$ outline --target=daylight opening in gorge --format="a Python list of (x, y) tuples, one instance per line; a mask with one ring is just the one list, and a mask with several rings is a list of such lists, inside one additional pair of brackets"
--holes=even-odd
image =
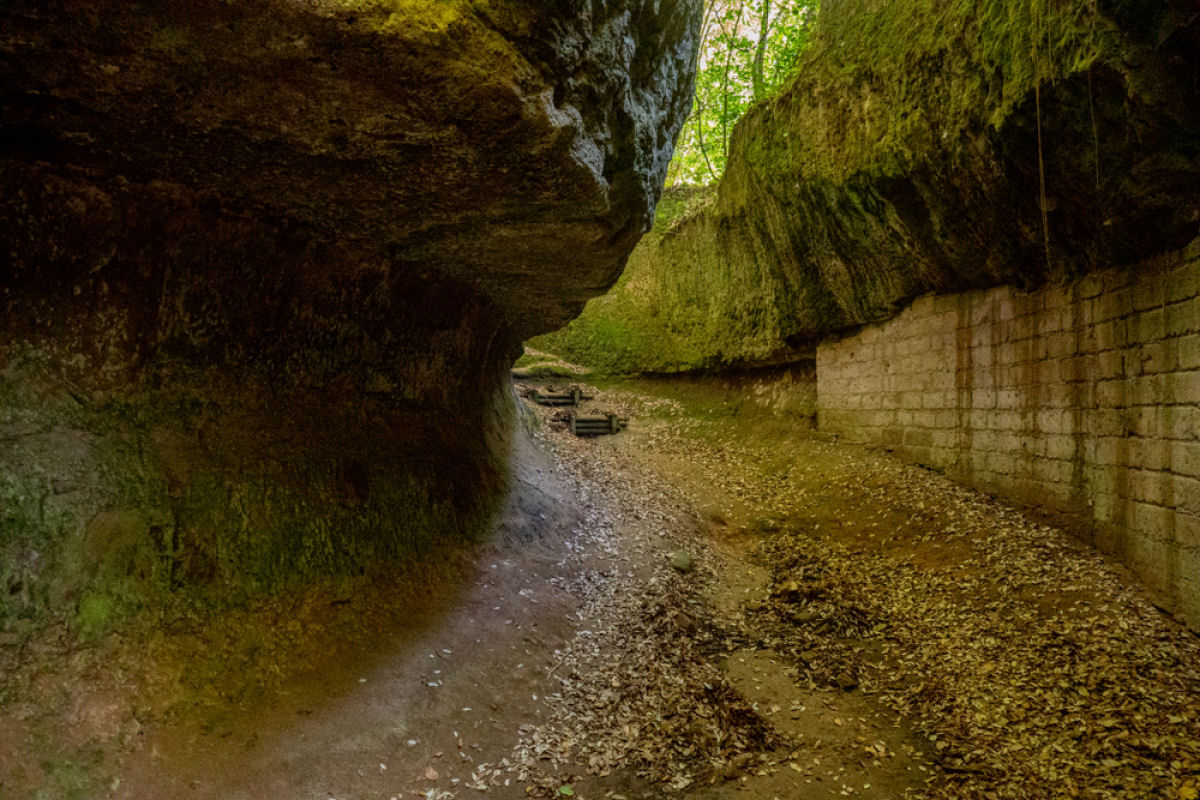
[(0, 3), (0, 800), (437, 800), (547, 798), (594, 800), (910, 800), (1200, 799), (1200, 5), (1183, 0), (6, 0)]

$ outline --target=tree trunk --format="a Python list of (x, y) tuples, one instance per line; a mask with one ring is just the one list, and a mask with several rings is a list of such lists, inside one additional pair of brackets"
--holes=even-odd
[(720, 176), (714, 168), (710, 159), (704, 142), (703, 127), (703, 119), (704, 109), (702, 103), (698, 103), (698, 111), (695, 115), (697, 134), (697, 138), (700, 150), (709, 173), (711, 182), (714, 183), (718, 180)]
[(771, 23), (770, 18), (771, 0), (762, 0), (759, 23), (759, 32), (754, 59), (752, 65), (752, 80), (753, 98), (756, 103), (765, 96), (766, 90), (764, 76), (764, 60), (769, 31)]
[(729, 76), (737, 34), (745, 7), (744, 2), (740, 2), (738, 12), (731, 34), (723, 73), (721, 90), (722, 104), (721, 122), (722, 126), (722, 172), (728, 155), (729, 124), (728, 117), (728, 92)]

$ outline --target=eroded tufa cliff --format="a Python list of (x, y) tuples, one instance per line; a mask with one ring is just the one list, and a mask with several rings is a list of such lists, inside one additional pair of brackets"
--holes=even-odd
[(1176, 0), (1136, 3), (1117, 0), (938, 2), (927, 0), (828, 0), (796, 78), (777, 97), (753, 109), (734, 130), (728, 169), (712, 201), (693, 201), (686, 213), (661, 218), (661, 235), (645, 241), (613, 295), (594, 301), (579, 320), (537, 345), (587, 363), (622, 370), (663, 371), (797, 358), (824, 334), (889, 317), (920, 293), (1015, 283), (1028, 286), (1138, 260), (1182, 247), (1200, 232), (1200, 22), (1193, 3)]
[(445, 534), (452, 538), (479, 525), (502, 483), (507, 408), (506, 371), (522, 338), (559, 326), (616, 279), (631, 248), (649, 224), (676, 134), (689, 107), (699, 2), (359, 0), (249, 0), (235, 3), (11, 2), (0, 8), (0, 487), (0, 620), (6, 626), (54, 612), (75, 613), (85, 629), (184, 584), (227, 597), (296, 579), (352, 573), (401, 559)]

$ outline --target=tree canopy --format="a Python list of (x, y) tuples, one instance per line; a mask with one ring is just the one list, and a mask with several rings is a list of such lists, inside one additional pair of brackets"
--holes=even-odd
[(750, 106), (776, 92), (795, 70), (799, 55), (807, 45), (818, 7), (818, 0), (707, 0), (705, 5), (694, 107), (681, 132), (668, 176), (668, 184), (708, 184), (716, 181), (724, 170), (728, 149), (728, 140), (734, 124)]

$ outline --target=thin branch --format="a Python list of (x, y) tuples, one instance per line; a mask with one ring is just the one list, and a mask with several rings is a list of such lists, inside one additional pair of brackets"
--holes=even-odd
[(740, 23), (745, 7), (745, 3), (739, 3), (738, 13), (733, 26), (727, 51), (721, 89), (722, 105), (721, 123), (722, 127), (722, 155), (723, 161), (728, 159), (728, 87), (729, 75), (737, 32), (740, 28)]
[(711, 180), (715, 182), (719, 177), (714, 168), (708, 155), (704, 142), (702, 118), (703, 114), (703, 103), (700, 102), (699, 113), (695, 114), (697, 131), (697, 138), (700, 150), (710, 175)]

